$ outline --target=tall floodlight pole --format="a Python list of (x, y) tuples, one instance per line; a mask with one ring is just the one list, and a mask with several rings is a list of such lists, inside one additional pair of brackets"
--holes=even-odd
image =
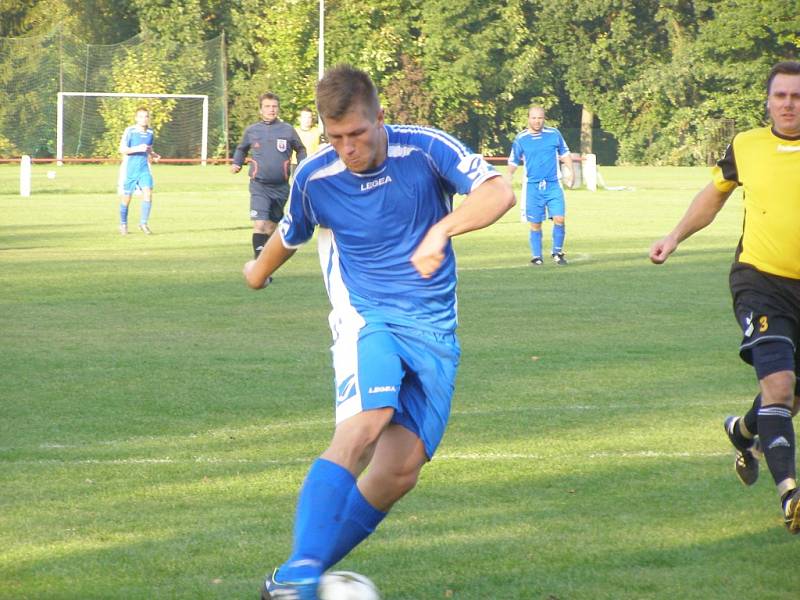
[(324, 73), (324, 63), (325, 65), (324, 53), (324, 0), (320, 0), (319, 5), (319, 30), (318, 53), (318, 79), (322, 80)]

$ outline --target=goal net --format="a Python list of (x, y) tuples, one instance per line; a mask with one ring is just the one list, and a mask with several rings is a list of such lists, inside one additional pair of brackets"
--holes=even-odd
[[(89, 149), (91, 155), (105, 157), (118, 157), (120, 137), (125, 128), (133, 123), (133, 116), (138, 107), (146, 107), (150, 113), (150, 126), (157, 134), (153, 149), (164, 157), (184, 159), (199, 159), (204, 165), (208, 157), (208, 95), (190, 94), (147, 94), (92, 92), (58, 92), (56, 128), (56, 158), (60, 161), (66, 156), (80, 157)], [(115, 139), (111, 132), (106, 136), (105, 131), (120, 133)]]
[(122, 43), (108, 46), (88, 45), (59, 28), (46, 35), (23, 38), (0, 38), (0, 158), (27, 154), (37, 157), (72, 159), (119, 159), (119, 141), (126, 126), (133, 124), (136, 107), (142, 106), (151, 111), (151, 126), (156, 134), (156, 151), (166, 159), (203, 160), (203, 146), (208, 159), (227, 156), (227, 115), (225, 86), (224, 37), (195, 44), (180, 44), (143, 33)]

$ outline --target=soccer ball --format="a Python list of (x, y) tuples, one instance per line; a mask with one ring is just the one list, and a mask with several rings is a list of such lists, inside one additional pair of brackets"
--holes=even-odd
[(373, 582), (365, 576), (354, 572), (344, 571), (335, 571), (324, 574), (321, 578), (318, 593), (320, 600), (380, 600), (379, 592)]

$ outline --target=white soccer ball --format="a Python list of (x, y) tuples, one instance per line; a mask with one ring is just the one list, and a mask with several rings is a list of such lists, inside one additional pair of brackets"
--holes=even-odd
[(46, 175), (48, 179), (55, 179), (56, 177), (56, 172), (51, 170), (47, 171)]
[(321, 578), (318, 593), (320, 600), (380, 600), (380, 594), (372, 581), (363, 575), (354, 572), (344, 571), (335, 571), (324, 574)]

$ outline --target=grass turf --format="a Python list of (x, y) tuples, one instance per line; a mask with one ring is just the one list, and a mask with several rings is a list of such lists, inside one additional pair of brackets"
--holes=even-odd
[[(18, 169), (0, 166), (0, 332), (0, 599), (253, 598), (263, 573), (284, 559), (290, 547), (294, 501), (310, 461), (325, 447), (332, 430), (332, 378), (324, 291), (314, 249), (303, 249), (278, 274), (274, 285), (258, 294), (245, 288), (239, 270), (251, 253), (245, 177), (218, 167), (157, 166), (151, 236), (118, 234), (115, 166), (34, 166), (33, 197), (17, 197)], [(752, 490), (738, 484), (721, 424), (725, 415), (744, 411), (756, 390), (754, 375), (735, 355), (740, 334), (731, 313), (726, 273), (741, 228), (741, 199), (736, 195), (711, 227), (688, 241), (663, 267), (648, 264), (648, 244), (672, 227), (709, 174), (702, 168), (604, 168), (606, 182), (636, 190), (567, 193), (567, 267), (529, 267), (526, 229), (514, 210), (489, 229), (458, 237), (460, 334), (463, 356), (450, 426), (435, 460), (424, 469), (418, 488), (398, 504), (379, 530), (340, 565), (373, 578), (387, 600), (464, 599), (727, 599), (742, 594), (763, 599), (796, 598), (800, 575), (786, 563), (797, 553), (797, 540), (785, 532), (768, 472)], [(138, 222), (137, 198), (129, 222)]]

